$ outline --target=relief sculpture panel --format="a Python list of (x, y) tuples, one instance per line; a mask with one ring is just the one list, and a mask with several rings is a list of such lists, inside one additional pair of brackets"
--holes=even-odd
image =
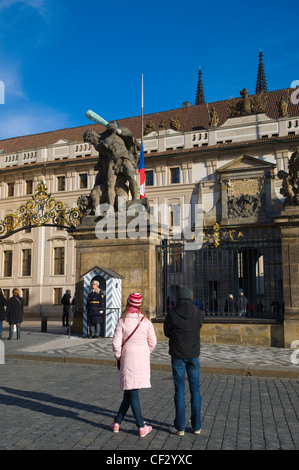
[(255, 217), (261, 219), (266, 217), (266, 202), (265, 177), (258, 177), (260, 178), (255, 178), (235, 180), (228, 180), (227, 185), (227, 201), (228, 219)]

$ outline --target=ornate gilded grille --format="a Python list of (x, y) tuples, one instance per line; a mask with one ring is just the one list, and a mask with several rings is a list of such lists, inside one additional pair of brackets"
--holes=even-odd
[(18, 231), (34, 227), (47, 226), (57, 226), (68, 229), (69, 228), (75, 228), (80, 222), (83, 216), (83, 212), (77, 207), (71, 208), (62, 202), (57, 200), (47, 193), (47, 185), (42, 181), (38, 184), (36, 194), (28, 201), (24, 204), (21, 205), (15, 214), (8, 214), (0, 222), (0, 239), (6, 238)]

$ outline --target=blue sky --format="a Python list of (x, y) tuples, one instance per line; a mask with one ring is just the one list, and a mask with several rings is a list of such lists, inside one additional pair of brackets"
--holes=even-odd
[(198, 72), (201, 66), (206, 103), (237, 97), (242, 88), (247, 88), (250, 94), (255, 92), (259, 52), (262, 48), (268, 91), (289, 87), (294, 80), (299, 80), (298, 51), (299, 38), (298, 21), (299, 5), (293, 2), (283, 5), (280, 0), (243, 2), (236, 1), (220, 2), (203, 2), (199, 0), (170, 0), (143, 2), (135, 0), (109, 2), (100, 0), (0, 0), (0, 80), (5, 84), (5, 103), (0, 105), (0, 139), (83, 125), (91, 122), (84, 115), (90, 108), (108, 120), (141, 115), (141, 76), (144, 76), (144, 113), (147, 114), (181, 107), (184, 101), (195, 102)]

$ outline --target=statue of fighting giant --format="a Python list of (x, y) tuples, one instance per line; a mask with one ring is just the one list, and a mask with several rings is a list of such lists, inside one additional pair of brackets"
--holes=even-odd
[(135, 177), (135, 173), (138, 166), (141, 146), (128, 128), (124, 127), (119, 127), (115, 122), (108, 122), (92, 111), (87, 111), (86, 116), (90, 119), (105, 126), (106, 130), (101, 134), (93, 130), (88, 130), (84, 133), (83, 138), (84, 142), (91, 143), (98, 152), (99, 156), (97, 164), (95, 168), (98, 172), (95, 179), (95, 183), (89, 197), (81, 196), (78, 201), (78, 205), (84, 210), (90, 209), (92, 212), (96, 212), (96, 208), (103, 203), (108, 203), (117, 211), (117, 196), (121, 196), (126, 198), (131, 194), (132, 201), (138, 199), (138, 186)]
[(280, 192), (285, 198), (284, 205), (289, 206), (299, 206), (299, 146), (292, 154), (288, 162), (288, 172), (282, 170), (278, 171), (277, 176), (282, 180), (282, 184)]

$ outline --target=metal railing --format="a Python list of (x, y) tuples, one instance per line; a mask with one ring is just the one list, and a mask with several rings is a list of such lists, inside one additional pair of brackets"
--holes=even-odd
[(281, 242), (274, 232), (265, 230), (261, 233), (257, 232), (246, 233), (241, 241), (221, 243), (217, 248), (213, 244), (205, 245), (199, 250), (185, 250), (183, 242), (179, 241), (165, 240), (157, 249), (157, 316), (164, 314), (176, 305), (178, 289), (182, 286), (189, 288), (193, 294), (193, 299), (205, 313), (206, 317), (229, 320), (233, 317), (244, 321), (249, 318), (282, 320), (284, 313), (282, 260), (281, 251)]

